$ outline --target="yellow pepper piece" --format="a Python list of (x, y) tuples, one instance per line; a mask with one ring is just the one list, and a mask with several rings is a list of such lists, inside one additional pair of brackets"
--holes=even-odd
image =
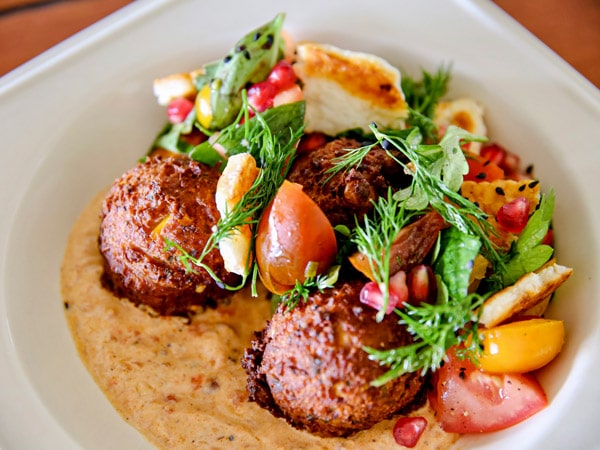
[(479, 366), (484, 372), (501, 373), (523, 373), (532, 371), (542, 367), (547, 364), (558, 355), (564, 343), (565, 330), (563, 321), (538, 318), (517, 321), (487, 329), (481, 330), (480, 335), (483, 345), (483, 350), (479, 356)]
[(211, 92), (210, 85), (206, 83), (202, 88), (197, 95), (195, 101), (195, 107), (197, 119), (200, 124), (204, 127), (208, 129), (210, 127), (213, 117), (212, 107), (211, 102)]

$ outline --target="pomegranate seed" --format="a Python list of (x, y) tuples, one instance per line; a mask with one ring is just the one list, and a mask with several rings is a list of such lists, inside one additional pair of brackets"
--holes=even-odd
[(408, 300), (409, 296), (409, 291), (406, 282), (406, 273), (403, 271), (399, 271), (389, 278), (389, 287), (390, 295), (395, 295), (398, 299), (397, 305), (400, 305)]
[(409, 296), (409, 304), (418, 305), (423, 302), (432, 303), (434, 302), (437, 296), (437, 284), (433, 270), (430, 266), (421, 264), (412, 268), (408, 274), (407, 281)]
[(393, 435), (395, 440), (399, 445), (410, 448), (415, 447), (426, 428), (428, 423), (424, 417), (419, 416), (417, 417), (402, 417), (398, 419), (393, 428)]
[(498, 211), (495, 218), (499, 225), (506, 231), (512, 233), (520, 233), (527, 223), (529, 216), (530, 205), (528, 200), (523, 197), (518, 197), (512, 201), (503, 205)]
[(267, 81), (271, 83), (274, 87), (277, 92), (291, 88), (295, 84), (296, 80), (296, 75), (293, 68), (290, 63), (284, 60), (281, 60), (274, 66), (267, 78)]
[(170, 102), (167, 108), (167, 116), (169, 121), (174, 124), (180, 123), (184, 121), (194, 106), (194, 103), (190, 100), (186, 98), (176, 98)]
[[(377, 283), (372, 281), (366, 283), (361, 290), (359, 297), (361, 303), (365, 304), (379, 311), (383, 305), (383, 295)], [(390, 314), (399, 303), (399, 299), (394, 293), (390, 292), (389, 295), (389, 299), (386, 311), (386, 314)]]
[(269, 108), (273, 105), (273, 101), (276, 91), (272, 83), (264, 81), (255, 84), (250, 87), (247, 92), (248, 101), (251, 106), (259, 112), (262, 112)]

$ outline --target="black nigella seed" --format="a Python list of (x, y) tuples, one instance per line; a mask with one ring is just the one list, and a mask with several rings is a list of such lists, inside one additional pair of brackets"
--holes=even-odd
[(68, 302), (64, 302), (64, 309), (67, 310), (70, 308), (70, 304)]
[(242, 52), (246, 50), (246, 45), (243, 45), (243, 44), (236, 47), (236, 52)]
[(482, 172), (478, 173), (475, 177), (475, 178), (480, 179), (482, 180), (486, 178), (486, 176), (487, 176), (485, 172)]
[(535, 187), (539, 184), (539, 180), (536, 180), (532, 181), (532, 182), (528, 184), (528, 187), (533, 189)]
[(499, 195), (504, 196), (505, 194), (504, 190), (500, 187), (496, 187), (495, 190), (495, 192)]
[(227, 62), (231, 61), (232, 57), (231, 55), (227, 55), (223, 60), (224, 63), (229, 63)]
[(272, 34), (268, 34), (266, 38), (266, 42), (262, 45), (262, 49), (267, 50), (269, 50), (272, 46), (274, 42), (274, 38)]
[(518, 190), (521, 192), (525, 190), (526, 186), (527, 185), (523, 184), (519, 186)]
[(533, 173), (534, 167), (532, 164), (530, 165), (528, 165), (525, 170), (526, 174), (531, 175)]
[(486, 160), (483, 164), (484, 167), (488, 166), (491, 162), (490, 160)]
[(250, 54), (248, 50), (244, 50), (243, 55), (244, 53), (244, 57), (248, 60), (252, 59), (251, 58)]
[(261, 35), (261, 33), (260, 32), (256, 32), (253, 37), (254, 42), (255, 41), (258, 41), (260, 39)]

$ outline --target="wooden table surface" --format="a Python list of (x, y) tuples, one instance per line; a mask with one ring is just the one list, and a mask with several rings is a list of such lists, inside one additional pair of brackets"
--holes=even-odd
[[(132, 1), (133, 0), (0, 0), (0, 76), (6, 73), (66, 38)], [(600, 89), (600, 0), (493, 0), (502, 8), (528, 29)]]

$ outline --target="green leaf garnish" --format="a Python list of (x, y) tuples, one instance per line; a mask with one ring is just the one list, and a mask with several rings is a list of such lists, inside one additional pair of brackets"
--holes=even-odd
[(221, 129), (231, 124), (235, 119), (242, 105), (242, 91), (247, 85), (256, 83), (264, 80), (272, 68), (283, 55), (283, 41), (281, 34), (285, 14), (278, 14), (272, 21), (248, 33), (236, 43), (228, 55), (215, 67), (210, 81), (212, 114), (210, 129)]
[(468, 293), (469, 280), (473, 265), (473, 261), (479, 252), (481, 244), (477, 237), (464, 233), (453, 227), (443, 232), (441, 252), (434, 267), (438, 288), (438, 301), (434, 304), (423, 303), (417, 306), (406, 304), (395, 312), (400, 316), (400, 323), (405, 324), (414, 341), (411, 345), (384, 351), (366, 348), (371, 358), (389, 366), (390, 370), (372, 383), (378, 387), (392, 379), (405, 373), (421, 371), (423, 374), (430, 370), (437, 370), (441, 365), (447, 350), (452, 346), (465, 343), (469, 349), (476, 350), (479, 345), (477, 312), (484, 300), (484, 296)]
[(436, 73), (432, 74), (422, 69), (422, 78), (419, 82), (408, 76), (403, 76), (401, 83), (402, 90), (405, 96), (406, 103), (409, 107), (409, 116), (407, 120), (407, 125), (418, 128), (426, 141), (437, 141), (437, 128), (433, 121), (435, 108), (440, 99), (446, 94), (451, 76), (451, 70), (450, 66), (441, 66)]
[(537, 270), (550, 259), (553, 253), (553, 248), (547, 245), (541, 244), (548, 231), (551, 223), (554, 207), (554, 194), (552, 190), (542, 197), (538, 209), (532, 214), (523, 230), (509, 252), (508, 256), (508, 260), (500, 274), (502, 281), (502, 286), (506, 286), (514, 284), (519, 278), (528, 273)]

